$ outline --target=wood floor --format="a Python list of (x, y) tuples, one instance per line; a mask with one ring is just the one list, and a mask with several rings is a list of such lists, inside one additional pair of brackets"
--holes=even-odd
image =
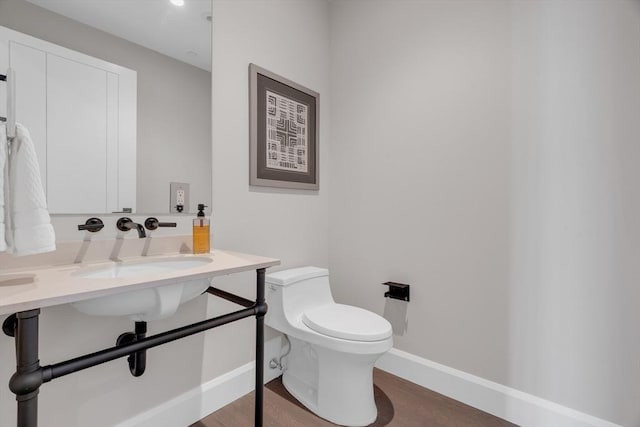
[[(511, 423), (382, 371), (374, 369), (374, 391), (378, 412), (378, 417), (371, 427), (473, 427), (516, 426)], [(288, 393), (279, 378), (266, 385), (264, 395), (264, 427), (292, 427), (296, 426), (313, 427), (335, 426), (333, 424), (316, 416), (301, 405)], [(253, 392), (231, 403), (191, 426), (192, 427), (253, 427)]]

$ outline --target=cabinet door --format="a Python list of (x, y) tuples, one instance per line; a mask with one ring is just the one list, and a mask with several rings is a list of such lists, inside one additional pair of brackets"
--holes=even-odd
[(48, 204), (51, 212), (65, 212), (86, 213), (107, 211), (107, 144), (109, 131), (107, 117), (115, 114), (109, 114), (107, 91), (107, 73), (103, 70), (47, 53), (47, 168)]

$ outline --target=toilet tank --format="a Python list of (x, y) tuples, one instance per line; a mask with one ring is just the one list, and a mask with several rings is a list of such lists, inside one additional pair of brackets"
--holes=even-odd
[(283, 328), (296, 321), (306, 309), (323, 305), (334, 303), (331, 293), (327, 269), (309, 266), (280, 271), (266, 275), (265, 279), (266, 287), (266, 299), (269, 308), (265, 320), (267, 325), (284, 332)]

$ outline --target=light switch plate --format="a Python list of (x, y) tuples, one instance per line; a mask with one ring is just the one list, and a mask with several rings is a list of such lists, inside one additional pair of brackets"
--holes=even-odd
[[(189, 213), (189, 183), (170, 182), (170, 213)], [(182, 206), (182, 209), (179, 207)]]

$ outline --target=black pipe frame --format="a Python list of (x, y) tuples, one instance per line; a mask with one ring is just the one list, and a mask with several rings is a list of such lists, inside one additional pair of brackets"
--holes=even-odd
[(9, 387), (16, 396), (17, 404), (17, 427), (37, 427), (38, 423), (37, 415), (38, 393), (41, 385), (54, 379), (170, 342), (251, 316), (256, 316), (256, 343), (255, 402), (255, 427), (263, 427), (264, 346), (264, 317), (267, 311), (267, 305), (264, 298), (265, 268), (256, 269), (256, 300), (253, 302), (225, 291), (210, 287), (207, 292), (246, 307), (247, 308), (141, 339), (134, 342), (109, 348), (48, 366), (40, 366), (38, 356), (38, 323), (40, 308), (16, 313), (15, 322), (15, 336), (17, 368), (9, 383)]
[(213, 287), (209, 287), (206, 292), (245, 307), (251, 307), (255, 304), (254, 301), (249, 300), (238, 296), (217, 288)]

